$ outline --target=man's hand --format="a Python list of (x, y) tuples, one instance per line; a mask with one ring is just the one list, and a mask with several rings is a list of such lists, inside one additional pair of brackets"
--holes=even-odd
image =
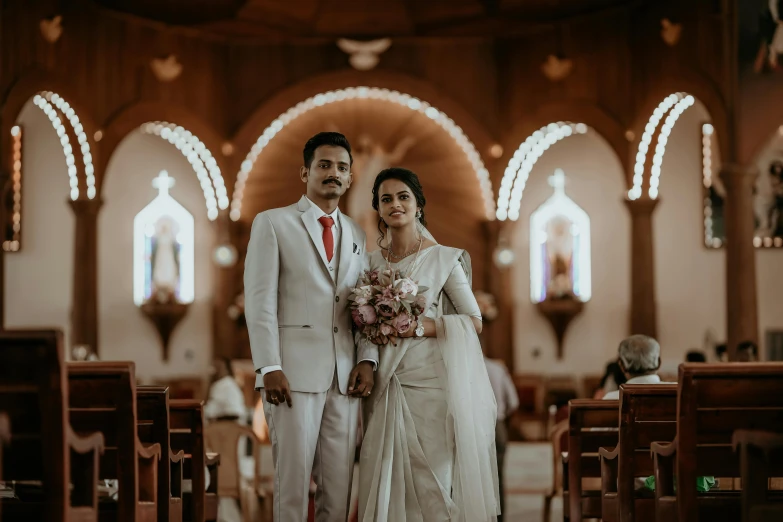
[(370, 395), (374, 384), (374, 377), (373, 364), (368, 361), (362, 361), (354, 367), (349, 377), (349, 381), (348, 394), (351, 396), (366, 397)]
[(276, 405), (280, 404), (284, 402), (288, 404), (289, 408), (292, 407), (291, 391), (289, 383), (282, 370), (277, 370), (268, 373), (263, 376), (263, 380), (266, 399), (269, 403)]

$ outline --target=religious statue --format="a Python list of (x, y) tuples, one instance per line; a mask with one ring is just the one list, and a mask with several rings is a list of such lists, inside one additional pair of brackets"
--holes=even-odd
[(572, 200), (565, 193), (565, 174), (558, 168), (548, 181), (554, 190), (554, 194), (531, 214), (530, 222), (531, 232), (530, 258), (531, 298), (534, 303), (556, 299), (574, 299), (584, 302), (589, 301), (591, 292), (590, 255), (590, 220), (586, 213)]
[(191, 303), (194, 297), (194, 217), (168, 193), (174, 185), (174, 178), (170, 177), (166, 171), (162, 171), (151, 184), (158, 190), (158, 196), (138, 214), (134, 220), (134, 302), (140, 306), (145, 302), (170, 303)]
[(573, 225), (571, 221), (564, 216), (559, 215), (552, 218), (547, 224), (547, 231), (545, 248), (548, 262), (546, 290), (546, 297), (556, 299), (574, 297), (574, 291), (572, 273), (572, 259), (574, 238), (571, 231)]
[(152, 253), (151, 257), (152, 279), (152, 296), (160, 302), (167, 302), (175, 300), (179, 285), (179, 266), (178, 255), (179, 245), (176, 240), (176, 223), (167, 215), (158, 220), (155, 226), (155, 234), (152, 239)]
[(407, 136), (397, 143), (391, 151), (386, 151), (381, 143), (375, 142), (368, 134), (362, 134), (358, 140), (358, 145), (353, 154), (354, 159), (353, 170), (353, 183), (348, 193), (347, 210), (348, 215), (360, 225), (367, 235), (367, 248), (369, 252), (377, 247), (377, 241), (379, 237), (377, 212), (372, 208), (372, 188), (376, 175), (381, 171), (392, 166), (398, 166), (416, 140), (412, 136)]

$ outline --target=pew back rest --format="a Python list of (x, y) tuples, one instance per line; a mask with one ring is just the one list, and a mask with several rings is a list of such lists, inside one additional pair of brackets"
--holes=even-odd
[(677, 412), (677, 457), (678, 485), (687, 484), (686, 491), (694, 484), (696, 476), (710, 475), (722, 477), (740, 477), (738, 458), (732, 447), (732, 435), (735, 430), (741, 429), (783, 432), (783, 363), (726, 363), (722, 364), (686, 363), (679, 366), (679, 386)]
[(65, 369), (62, 331), (56, 330), (0, 331), (0, 411), (4, 411), (9, 418), (13, 434), (10, 444), (3, 452), (3, 480), (43, 480), (44, 495), (54, 512), (62, 513), (67, 505), (70, 470), (70, 451), (67, 445), (67, 409), (68, 393)]
[(618, 437), (618, 415), (619, 401), (613, 400), (574, 399), (569, 402), (568, 469), (569, 513), (571, 520), (582, 520), (582, 478), (601, 478), (601, 471), (598, 450), (603, 447), (613, 448), (617, 445)]
[[(618, 416), (619, 400), (574, 399), (569, 402), (569, 439), (568, 443), (569, 463), (569, 473), (576, 469), (580, 470), (582, 478), (593, 478), (601, 476), (600, 467), (598, 459), (598, 449), (602, 447), (616, 447), (618, 439)], [(568, 483), (573, 489), (573, 484)]]
[(650, 445), (654, 442), (670, 442), (675, 438), (677, 426), (676, 417), (678, 385), (674, 384), (625, 384), (620, 387), (620, 403), (618, 472), (620, 477), (637, 477), (650, 476), (654, 474), (653, 460), (650, 451)]
[(170, 427), (169, 410), (169, 397), (168, 388), (164, 386), (138, 386), (136, 392), (138, 437), (141, 442), (147, 444), (159, 443), (161, 447), (161, 454), (167, 458), (171, 447), (169, 432)]
[(119, 509), (129, 513), (134, 512), (139, 496), (137, 446), (137, 417), (135, 375), (135, 366), (133, 362), (74, 362), (68, 363), (69, 400), (71, 425), (76, 432), (102, 432), (105, 440), (105, 451), (100, 463), (99, 478), (104, 479), (117, 479), (119, 483)]
[(170, 400), (170, 413), (171, 445), (174, 452), (183, 451), (185, 455), (185, 464), (183, 468), (183, 477), (192, 480), (192, 492), (205, 492), (205, 477), (203, 471), (206, 461), (204, 434), (204, 422), (203, 405), (201, 401), (185, 399)]

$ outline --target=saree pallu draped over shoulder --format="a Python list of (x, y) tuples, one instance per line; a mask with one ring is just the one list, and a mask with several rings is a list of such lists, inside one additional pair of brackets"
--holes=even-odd
[(451, 274), (459, 264), (462, 251), (437, 245), (436, 252), (429, 253), (411, 277), (418, 280), (426, 278), (428, 303), (435, 303), (426, 314), (436, 321), (436, 338), (402, 338), (396, 346), (382, 346), (375, 387), (366, 404), (366, 429), (363, 440), (360, 465), (359, 518), (363, 522), (429, 522), (434, 521), (493, 522), (499, 512), (498, 475), (495, 446), (496, 405), (475, 329), (469, 315), (442, 314), (443, 309), (459, 310), (461, 306), (442, 306), (439, 301), (449, 299), (443, 290)]

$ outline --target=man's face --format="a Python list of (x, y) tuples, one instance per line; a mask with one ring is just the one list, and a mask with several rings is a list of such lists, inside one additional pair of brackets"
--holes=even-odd
[(352, 178), (349, 153), (346, 149), (336, 146), (321, 146), (316, 149), (313, 160), (310, 165), (301, 168), (300, 177), (307, 185), (307, 195), (312, 199), (319, 199), (323, 200), (338, 199), (347, 191), (351, 184)]

